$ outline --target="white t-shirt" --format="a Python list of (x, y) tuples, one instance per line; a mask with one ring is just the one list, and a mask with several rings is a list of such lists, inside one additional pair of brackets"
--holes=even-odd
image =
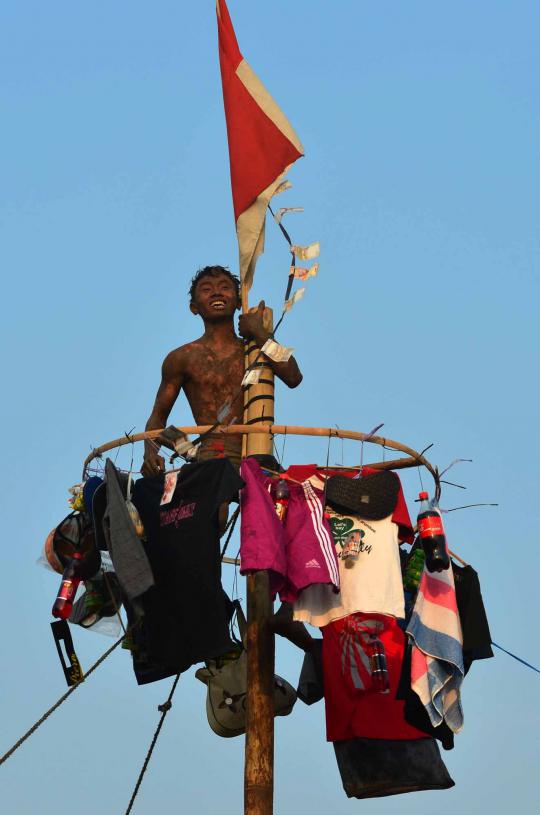
[[(339, 561), (341, 591), (337, 595), (330, 586), (322, 584), (311, 585), (302, 591), (294, 604), (294, 619), (320, 627), (355, 612), (376, 612), (404, 618), (404, 598), (398, 540), (398, 525), (392, 521), (392, 515), (377, 521), (365, 521), (356, 516), (339, 514), (330, 508), (326, 507)], [(358, 556), (354, 559), (341, 557), (342, 549), (352, 537), (357, 542)]]

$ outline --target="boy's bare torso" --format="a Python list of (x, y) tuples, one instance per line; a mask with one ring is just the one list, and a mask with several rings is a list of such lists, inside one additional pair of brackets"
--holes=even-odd
[(194, 418), (198, 425), (214, 424), (221, 408), (225, 402), (234, 399), (228, 421), (234, 417), (239, 423), (242, 419), (243, 407), (243, 395), (241, 389), (241, 384), (244, 372), (244, 344), (241, 339), (235, 338), (234, 342), (224, 346), (212, 347), (201, 338), (172, 351), (174, 361), (182, 377), (182, 385)]

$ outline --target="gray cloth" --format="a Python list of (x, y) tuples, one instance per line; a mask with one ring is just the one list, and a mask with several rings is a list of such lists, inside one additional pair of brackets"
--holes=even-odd
[(105, 467), (107, 498), (107, 505), (103, 520), (103, 527), (114, 569), (121, 586), (128, 598), (132, 601), (139, 597), (154, 584), (154, 578), (150, 564), (141, 541), (138, 537), (126, 506), (126, 497), (125, 490), (121, 486), (119, 474), (111, 460), (107, 459)]
[(351, 740), (334, 742), (336, 757), (344, 789), (348, 797), (365, 798), (386, 796), (424, 790), (447, 789), (455, 785), (442, 760), (435, 740), (431, 738), (411, 740), (395, 740), (356, 738)]

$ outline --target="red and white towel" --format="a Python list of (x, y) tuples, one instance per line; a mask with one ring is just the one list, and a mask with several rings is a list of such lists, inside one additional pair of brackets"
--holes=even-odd
[(452, 732), (459, 732), (463, 725), (463, 715), (460, 698), (460, 687), (464, 676), (462, 644), (463, 639), (455, 592), (454, 579), (452, 568), (438, 573), (431, 573), (424, 567), (412, 615), (406, 631), (412, 642), (411, 673), (411, 687), (418, 694), (434, 726), (438, 726), (444, 720)]

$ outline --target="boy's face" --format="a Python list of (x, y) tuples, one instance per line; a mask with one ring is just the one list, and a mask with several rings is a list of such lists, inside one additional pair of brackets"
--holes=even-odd
[(219, 321), (232, 318), (239, 305), (235, 284), (230, 278), (222, 274), (215, 276), (210, 275), (202, 277), (197, 284), (194, 294), (194, 298), (190, 305), (191, 313), (201, 315), (204, 322)]

